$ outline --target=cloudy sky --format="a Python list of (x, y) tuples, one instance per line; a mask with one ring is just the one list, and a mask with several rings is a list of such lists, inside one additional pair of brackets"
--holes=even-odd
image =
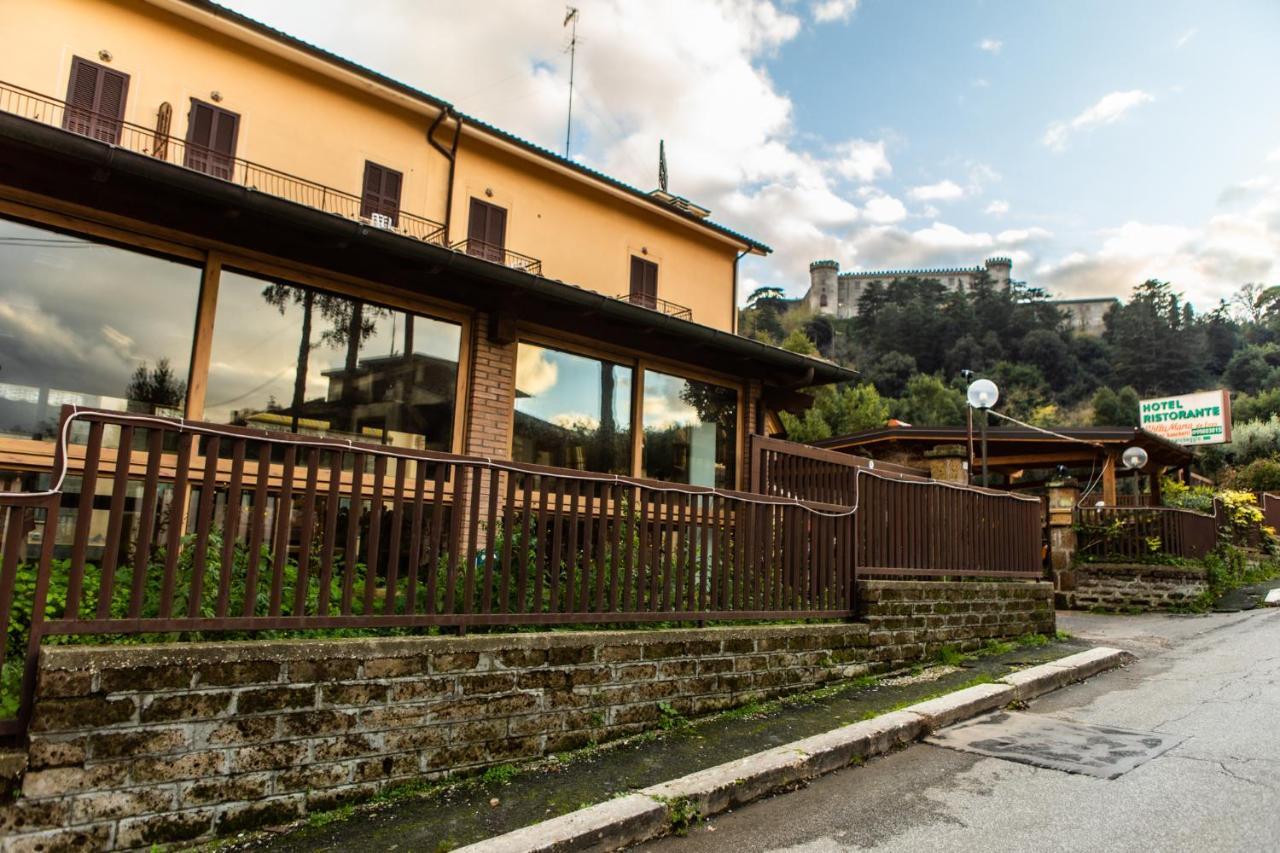
[[(1146, 277), (1168, 278), (1204, 309), (1245, 281), (1275, 281), (1280, 270), (1280, 84), (1280, 3), (1268, 0), (1210, 3), (1170, 0), (1043, 2), (980, 0), (576, 0), (580, 10), (572, 156), (646, 190), (655, 186), (658, 139), (666, 139), (672, 190), (712, 209), (713, 218), (774, 246), (771, 258), (743, 262), (743, 294), (764, 283), (802, 294), (812, 258), (835, 258), (845, 270), (922, 265), (974, 265), (993, 253), (1013, 256), (1015, 276), (1064, 296), (1123, 294)], [(249, 15), (445, 98), (461, 109), (556, 150), (564, 150), (568, 69), (563, 1), (551, 0), (222, 0)]]

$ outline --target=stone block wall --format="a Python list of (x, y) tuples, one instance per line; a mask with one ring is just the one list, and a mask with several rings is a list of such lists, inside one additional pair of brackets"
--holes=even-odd
[(657, 728), (666, 713), (696, 716), (931, 657), (943, 644), (969, 650), (990, 639), (1054, 630), (1050, 587), (1043, 583), (954, 583), (859, 581), (862, 621), (848, 623), (594, 632), (576, 631), (452, 637), (270, 641), (99, 647), (54, 646), (43, 649), (21, 799), (0, 806), (0, 852), (123, 849), (206, 838), (291, 820), (369, 797), (388, 786), (526, 759)]
[(990, 641), (1037, 633), (1053, 635), (1055, 628), (1053, 585), (1046, 581), (960, 582), (865, 580), (858, 582), (858, 616), (869, 628), (868, 660), (875, 668), (890, 668), (901, 663), (932, 658), (944, 645), (969, 652)]
[(1143, 564), (1101, 563), (1080, 563), (1059, 575), (1059, 604), (1067, 609), (1143, 610), (1168, 610), (1197, 598), (1209, 588), (1207, 570), (1202, 567)]
[(22, 798), (0, 809), (0, 850), (141, 848), (157, 842), (203, 838), (297, 818), (371, 796), (385, 786), (549, 754), (654, 728), (667, 708), (684, 715), (704, 714), (864, 672), (867, 626), (850, 623), (658, 631), (580, 632), (363, 640), (277, 641), (120, 647), (48, 647), (43, 653)]

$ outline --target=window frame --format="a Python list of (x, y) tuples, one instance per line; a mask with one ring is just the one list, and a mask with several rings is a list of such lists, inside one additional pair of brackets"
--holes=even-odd
[[(114, 145), (119, 145), (127, 110), (129, 89), (131, 79), (130, 74), (73, 54), (67, 76), (67, 86), (62, 129)], [(82, 67), (94, 70), (97, 76), (92, 107), (85, 118), (85, 109), (72, 106), (77, 70)], [(102, 84), (105, 76), (110, 74), (122, 78), (119, 115), (115, 117), (108, 116), (98, 109), (102, 93)], [(77, 119), (88, 121), (85, 131), (76, 130), (72, 125)], [(104, 138), (99, 132), (104, 129), (111, 131), (111, 139)]]
[[(702, 370), (684, 363), (671, 361), (626, 348), (599, 344), (587, 338), (537, 326), (520, 324), (517, 328), (516, 345), (526, 342), (541, 347), (554, 349), (585, 357), (604, 360), (632, 369), (631, 433), (632, 437), (630, 473), (626, 476), (640, 477), (643, 469), (643, 410), (645, 375), (650, 370), (683, 379), (713, 384), (732, 390), (736, 394), (735, 455), (734, 483), (724, 485), (724, 489), (741, 491), (747, 462), (745, 458), (748, 393), (748, 382), (723, 374)], [(507, 457), (513, 458), (515, 405), (514, 369), (511, 384), (511, 404), (507, 424)]]

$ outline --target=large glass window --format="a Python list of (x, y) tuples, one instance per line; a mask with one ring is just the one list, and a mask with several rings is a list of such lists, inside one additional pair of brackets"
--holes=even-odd
[(643, 458), (644, 477), (710, 487), (733, 488), (735, 484), (735, 467), (737, 436), (737, 392), (730, 388), (647, 370), (644, 375), (644, 397), (643, 420), (644, 437)]
[(513, 459), (543, 465), (610, 473), (631, 473), (631, 407), (632, 369), (609, 362), (522, 342), (518, 348), (514, 426)]
[(451, 448), (461, 336), (460, 325), (304, 287), (224, 270), (219, 287), (204, 416), (205, 420), (315, 435), (337, 436), (416, 449), (447, 450)]
[(62, 404), (127, 411), (181, 415), (184, 402), (201, 271), (196, 267), (7, 220), (0, 220), (0, 436), (49, 439), (55, 432)]

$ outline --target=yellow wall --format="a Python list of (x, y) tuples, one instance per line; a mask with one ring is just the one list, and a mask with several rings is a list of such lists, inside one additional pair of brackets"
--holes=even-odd
[(0, 60), (0, 79), (60, 100), (64, 99), (73, 55), (98, 62), (101, 49), (111, 52), (109, 67), (130, 75), (125, 120), (152, 129), (160, 103), (167, 101), (174, 107), (170, 134), (185, 139), (190, 98), (211, 102), (210, 93), (217, 90), (224, 98), (217, 105), (241, 116), (236, 155), (358, 196), (366, 158), (403, 172), (402, 209), (440, 222), (444, 214), (447, 162), (426, 144), (424, 134), (430, 120), (363, 97), (359, 93), (140, 2), (112, 2), (108, 0), (24, 0), (6, 5), (6, 49)]
[[(112, 53), (109, 67), (130, 75), (125, 120), (152, 129), (159, 105), (166, 100), (174, 108), (170, 134), (185, 138), (191, 97), (208, 102), (214, 90), (223, 97), (217, 105), (240, 115), (236, 156), (359, 196), (366, 159), (403, 172), (402, 210), (440, 222), (445, 220), (448, 161), (425, 141), (433, 117), (430, 105), (398, 105), (358, 87), (343, 83), (261, 49), (262, 37), (249, 33), (246, 41), (213, 30), (141, 0), (21, 0), (6, 4), (4, 51), (0, 56), (0, 80), (60, 100), (64, 99), (73, 55), (98, 62), (100, 50)], [(734, 258), (739, 247), (558, 170), (547, 162), (513, 154), (470, 130), (463, 135), (458, 155), (451, 240), (465, 238), (469, 200), (474, 196), (508, 208), (507, 249), (541, 259), (545, 276), (615, 297), (629, 290), (630, 255), (640, 255), (659, 264), (658, 297), (691, 308), (695, 322), (731, 331), (734, 313), (732, 287)], [(447, 147), (451, 134), (437, 131), (437, 137)]]
[(629, 291), (631, 258), (637, 255), (659, 265), (657, 297), (692, 309), (694, 322), (729, 331), (733, 320), (733, 268), (736, 251), (732, 245), (702, 235), (694, 229), (569, 178), (510, 153), (464, 130), (460, 145), (455, 187), (452, 240), (465, 237), (471, 197), (507, 208), (506, 248), (542, 260), (544, 275), (616, 297)]

